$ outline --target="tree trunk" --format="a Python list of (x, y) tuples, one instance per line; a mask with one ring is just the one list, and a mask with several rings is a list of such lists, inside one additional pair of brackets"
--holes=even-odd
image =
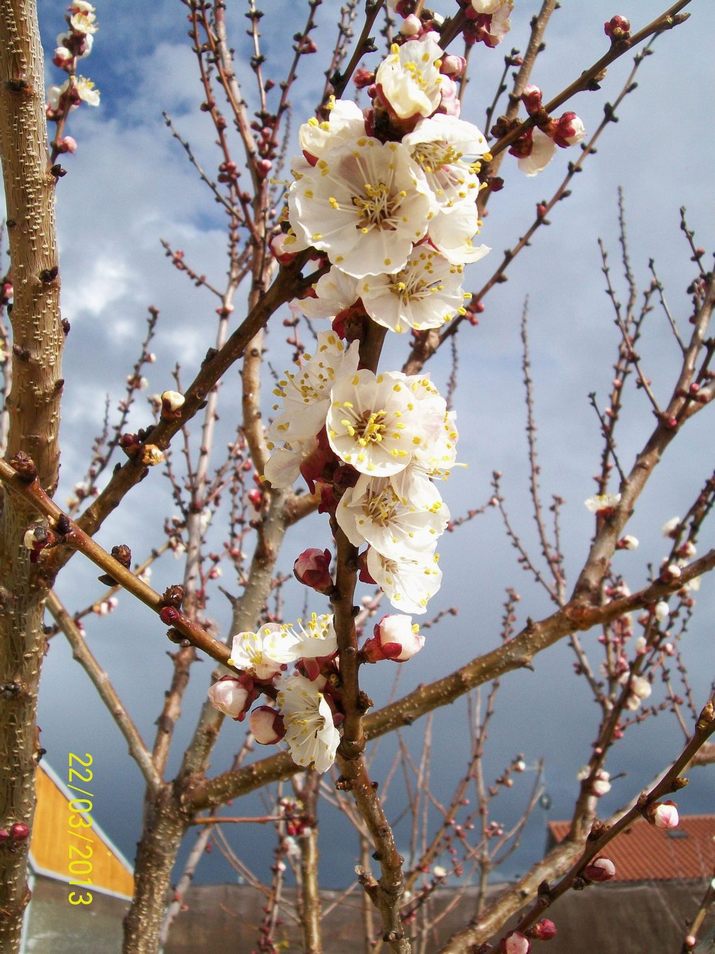
[[(45, 114), (44, 67), (34, 0), (0, 0), (0, 158), (3, 170), (14, 302), (11, 317), (13, 343), (12, 390), (6, 405), (9, 416), (8, 455), (11, 459), (21, 452), (32, 456), (41, 485), (50, 493), (56, 487), (59, 461), (58, 443), (61, 356), (64, 337), (59, 311), (59, 278), (54, 216), (55, 177), (50, 173)], [(3, 495), (0, 519), (0, 827), (10, 834), (0, 842), (0, 949), (6, 954), (19, 950), (23, 912), (29, 896), (26, 884), (28, 838), (24, 826), (32, 826), (34, 808), (34, 770), (39, 755), (36, 722), (36, 702), (44, 644), (42, 628), (43, 602), (47, 586), (38, 565), (32, 565), (23, 543), (24, 532), (33, 521), (33, 513), (7, 491)]]
[(160, 948), (161, 931), (169, 896), (171, 872), (187, 826), (187, 820), (181, 811), (173, 793), (173, 785), (167, 784), (157, 794), (155, 799), (147, 800), (145, 824), (136, 859), (134, 899), (124, 923), (124, 954), (157, 954)]

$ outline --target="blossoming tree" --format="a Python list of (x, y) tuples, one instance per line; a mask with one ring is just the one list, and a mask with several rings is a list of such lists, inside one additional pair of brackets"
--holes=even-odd
[[(18, 950), (33, 809), (33, 769), (42, 752), (36, 733), (36, 701), (51, 616), (112, 711), (146, 782), (145, 820), (136, 863), (136, 893), (125, 924), (125, 951), (155, 951), (166, 937), (182, 897), (168, 905), (176, 856), (188, 829), (227, 801), (292, 777), (296, 796), (277, 802), (278, 847), (297, 853), (301, 874), (300, 917), (306, 951), (322, 951), (315, 815), (318, 793), (338, 799), (366, 845), (356, 877), (379, 918), (365, 914), (366, 934), (405, 954), (425, 942), (424, 903), (445, 877), (460, 882), (467, 858), (486, 877), (524, 825), (507, 835), (489, 816), (489, 802), (527, 767), (518, 755), (490, 788), (481, 763), (498, 677), (527, 665), (545, 648), (567, 638), (601, 715), (597, 738), (581, 773), (570, 837), (495, 902), (481, 893), (477, 915), (441, 949), (525, 952), (558, 929), (543, 913), (565, 890), (614, 877), (607, 842), (640, 815), (664, 830), (678, 825), (677, 807), (665, 797), (679, 788), (686, 765), (711, 760), (707, 739), (715, 728), (713, 702), (683, 703), (666, 680), (664, 703), (684, 725), (685, 745), (653, 766), (659, 778), (608, 821), (597, 820), (598, 801), (612, 786), (605, 763), (612, 744), (646, 712), (645, 706), (690, 620), (698, 580), (715, 565), (714, 551), (697, 556), (695, 541), (715, 499), (713, 476), (706, 473), (698, 496), (664, 529), (668, 543), (643, 587), (632, 593), (612, 564), (615, 552), (638, 547), (627, 527), (641, 493), (668, 447), (711, 400), (713, 278), (683, 221), (695, 269), (687, 334), (668, 311), (680, 363), (666, 403), (657, 401), (636, 350), (645, 317), (662, 290), (655, 279), (639, 311), (631, 273), (629, 303), (623, 307), (604, 267), (620, 337), (607, 413), (599, 413), (603, 439), (596, 494), (585, 502), (596, 522), (590, 548), (569, 591), (559, 533), (559, 500), (549, 532), (541, 503), (526, 320), (523, 329), (530, 488), (545, 570), (536, 565), (509, 519), (497, 474), (487, 508), (499, 510), (521, 562), (554, 603), (551, 615), (516, 626), (516, 593), (508, 591), (499, 646), (382, 707), (369, 698), (372, 664), (406, 663), (427, 646), (424, 631), (450, 613), (427, 616), (443, 581), (437, 549), (444, 531), (467, 533), (478, 510), (453, 518), (444, 484), (460, 462), (453, 384), (437, 385), (428, 364), (477, 323), (483, 301), (565, 194), (634, 85), (633, 74), (591, 138), (575, 111), (562, 109), (578, 91), (595, 90), (609, 64), (634, 49), (636, 71), (652, 39), (684, 22), (682, 0), (636, 31), (622, 15), (606, 19), (604, 55), (548, 101), (531, 79), (556, 2), (545, 0), (532, 20), (523, 55), (512, 50), (483, 130), (469, 120), (468, 64), (501, 44), (510, 28), (513, 0), (460, 0), (435, 11), (419, 0), (347, 2), (340, 10), (323, 96), (300, 124), (293, 158), (287, 120), (302, 64), (315, 50), (321, 0), (310, 0), (286, 73), (276, 87), (261, 47), (261, 11), (248, 0), (253, 91), (242, 87), (222, 0), (182, 0), (220, 161), (212, 176), (167, 117), (167, 123), (226, 216), (227, 277), (221, 287), (194, 271), (181, 252), (165, 246), (173, 265), (218, 302), (216, 336), (189, 385), (167, 388), (153, 400), (153, 424), (132, 432), (129, 424), (158, 315), (154, 313), (116, 425), (106, 425), (84, 479), (65, 508), (52, 499), (58, 483), (62, 350), (69, 327), (61, 318), (53, 201), (65, 171), (58, 160), (78, 147), (70, 131), (74, 109), (100, 106), (100, 92), (77, 70), (92, 50), (99, 19), (92, 3), (73, 0), (51, 60), (67, 78), (46, 90), (36, 16), (32, 0), (0, 0), (0, 149), (5, 177), (10, 266), (3, 278), (1, 304), (9, 319), (4, 364), (2, 575), (0, 898), (0, 947)], [(489, 686), (485, 713), (477, 700), (469, 763), (421, 849), (405, 860), (365, 753), (367, 741), (394, 731), (482, 686)], [(77, 552), (101, 567), (110, 595), (91, 606), (105, 613), (121, 587), (156, 613), (176, 650), (153, 747), (146, 743), (85, 642), (81, 611), (68, 611), (52, 587)], [(537, 176), (561, 151), (570, 157), (566, 179), (513, 248), (489, 268), (485, 211), (509, 175)], [(128, 545), (105, 550), (94, 538), (111, 513), (159, 478), (153, 468), (164, 469), (181, 516), (167, 523), (165, 540), (143, 566), (134, 565)], [(203, 654), (219, 663), (176, 776), (166, 766), (192, 665)], [(655, 415), (631, 464), (621, 463), (614, 443), (626, 381), (644, 391)], [(223, 461), (214, 459), (219, 380), (240, 361), (242, 418)], [(296, 361), (274, 380), (272, 406), (261, 407), (266, 329), (286, 314)], [(207, 610), (207, 589), (225, 565), (234, 569), (238, 586), (226, 641), (217, 640)], [(292, 557), (293, 576), (280, 573), (279, 550), (288, 529), (317, 511), (323, 538)], [(186, 561), (182, 582), (157, 593), (148, 583), (148, 567), (168, 548)], [(230, 770), (210, 775), (210, 758), (225, 716), (240, 752)], [(291, 586), (314, 592), (302, 618), (284, 619), (281, 596)], [(229, 500), (220, 554), (208, 552), (204, 539), (223, 496)], [(605, 653), (600, 674), (577, 634), (598, 629)], [(470, 783), (478, 787), (478, 825), (456, 821)], [(260, 951), (277, 951), (274, 918), (261, 926)], [(183, 438), (187, 473), (179, 475), (172, 445)], [(474, 265), (482, 288), (466, 290), (466, 269)], [(280, 748), (252, 761), (253, 744)], [(399, 367), (384, 360), (403, 346)]]

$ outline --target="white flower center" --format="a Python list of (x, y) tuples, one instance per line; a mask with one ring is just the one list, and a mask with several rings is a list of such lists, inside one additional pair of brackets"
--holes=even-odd
[(389, 187), (383, 182), (379, 182), (375, 187), (370, 183), (365, 183), (363, 187), (363, 195), (354, 195), (351, 200), (353, 205), (360, 213), (355, 227), (366, 233), (371, 227), (386, 230), (394, 230), (398, 227), (394, 220), (396, 211), (399, 207), (401, 199), (407, 194), (403, 191), (396, 194), (391, 193)]
[(426, 173), (432, 173), (447, 165), (458, 164), (463, 154), (446, 141), (431, 141), (417, 144), (411, 154), (414, 161), (418, 163)]

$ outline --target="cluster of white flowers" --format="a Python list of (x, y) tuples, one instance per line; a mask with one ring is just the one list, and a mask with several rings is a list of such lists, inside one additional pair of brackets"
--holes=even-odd
[[(335, 722), (341, 720), (338, 708), (328, 686), (327, 673), (334, 669), (337, 644), (332, 615), (314, 615), (304, 623), (301, 619), (293, 626), (269, 622), (256, 632), (243, 632), (234, 636), (229, 664), (241, 671), (239, 676), (224, 676), (209, 688), (209, 698), (215, 707), (232, 718), (242, 721), (259, 695), (265, 694), (274, 704), (257, 706), (251, 713), (248, 724), (260, 744), (273, 744), (285, 738), (296, 764), (323, 772), (332, 765), (340, 738)], [(297, 669), (290, 675), (285, 670), (293, 663)]]
[[(98, 29), (95, 7), (86, 0), (73, 0), (68, 9), (67, 20), (68, 30), (57, 37), (53, 58), (54, 65), (68, 73), (68, 78), (61, 86), (54, 85), (49, 87), (47, 97), (47, 119), (57, 120), (82, 102), (95, 107), (100, 105), (100, 93), (90, 79), (76, 74), (77, 61), (89, 55), (92, 49), (95, 34)], [(74, 152), (77, 147), (75, 140), (67, 135), (58, 144), (60, 152)]]
[[(270, 454), (263, 477), (275, 488), (288, 488), (300, 476), (360, 555), (360, 580), (379, 586), (400, 613), (382, 619), (361, 649), (360, 663), (405, 662), (421, 649), (425, 641), (407, 613), (422, 614), (442, 581), (435, 547), (450, 518), (434, 481), (448, 477), (456, 461), (456, 419), (428, 375), (375, 370), (360, 365), (360, 344), (372, 322), (396, 333), (429, 331), (464, 313), (463, 268), (481, 259), (490, 249), (473, 241), (480, 227), (477, 208), (480, 160), (490, 160), (486, 138), (475, 125), (461, 120), (457, 80), (466, 65), (461, 57), (445, 56), (437, 37), (418, 17), (401, 11), (399, 0), (395, 8), (404, 18), (401, 36), (374, 74), (364, 71), (372, 105), (363, 112), (353, 101), (330, 99), (323, 122), (313, 118), (299, 129), (301, 156), (293, 162), (294, 179), (287, 194), (286, 231), (274, 237), (271, 248), (281, 263), (289, 263), (298, 252), (312, 250), (326, 265), (322, 276), (298, 306), (309, 318), (332, 319), (332, 329), (318, 333), (314, 354), (304, 354), (295, 370), (285, 372), (275, 387), (274, 417), (266, 433)], [(296, 764), (325, 772), (335, 759), (343, 716), (338, 649), (332, 616), (314, 616), (307, 625), (268, 624), (255, 633), (239, 633), (234, 639), (230, 662), (240, 674), (223, 676), (209, 691), (213, 705), (239, 721), (247, 716), (257, 742), (269, 744), (285, 739)], [(465, 6), (474, 41), (495, 45), (507, 29), (512, 0), (472, 0)], [(328, 596), (335, 588), (330, 570), (330, 551), (311, 547), (296, 559), (293, 572), (301, 582)], [(554, 135), (567, 136), (571, 127), (563, 119)], [(272, 704), (251, 707), (261, 694)]]

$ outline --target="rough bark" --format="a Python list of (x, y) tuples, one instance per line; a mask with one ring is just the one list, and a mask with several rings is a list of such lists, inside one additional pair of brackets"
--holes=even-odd
[(146, 817), (135, 865), (135, 884), (134, 899), (124, 922), (124, 954), (154, 954), (159, 948), (159, 940), (169, 897), (170, 875), (189, 821), (181, 810), (172, 785), (166, 784), (155, 798), (146, 801)]
[[(40, 484), (51, 494), (57, 483), (59, 457), (58, 442), (61, 355), (64, 336), (59, 313), (59, 278), (54, 216), (55, 179), (50, 170), (45, 117), (44, 67), (34, 0), (0, 0), (0, 157), (2, 161), (14, 298), (11, 320), (13, 341), (12, 390), (7, 402), (9, 425), (7, 452), (11, 458), (23, 451), (34, 459)], [(15, 495), (5, 491), (0, 518), (0, 768), (0, 827), (12, 832), (14, 823), (32, 824), (34, 808), (34, 770), (39, 755), (36, 724), (36, 702), (44, 644), (42, 625), (46, 582), (35, 574), (23, 544), (24, 531), (36, 519), (35, 512)], [(9, 839), (0, 850), (0, 950), (9, 954), (19, 949), (23, 912), (28, 899), (26, 876), (28, 840)]]

